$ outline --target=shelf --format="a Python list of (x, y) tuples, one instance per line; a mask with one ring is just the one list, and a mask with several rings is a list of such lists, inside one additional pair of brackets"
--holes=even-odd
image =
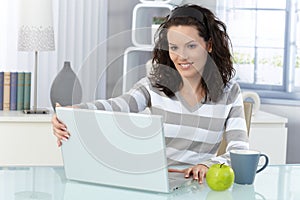
[(38, 122), (49, 122), (51, 121), (53, 112), (50, 112), (50, 114), (24, 114), (23, 111), (0, 111), (0, 123), (7, 122), (29, 122), (33, 121)]
[(145, 65), (152, 57), (152, 52), (153, 48), (152, 46), (149, 46), (145, 47), (129, 47), (125, 50), (124, 54), (123, 67), (123, 86), (122, 91), (123, 93), (127, 91), (140, 79), (144, 77), (147, 73), (147, 71)]
[(152, 27), (151, 29), (152, 21), (153, 17), (157, 16), (157, 17), (161, 16), (165, 17), (164, 16), (168, 15), (173, 8), (174, 6), (169, 4), (155, 3), (140, 3), (135, 6), (133, 10), (132, 27), (132, 41), (135, 47), (136, 46), (147, 46), (152, 45)]

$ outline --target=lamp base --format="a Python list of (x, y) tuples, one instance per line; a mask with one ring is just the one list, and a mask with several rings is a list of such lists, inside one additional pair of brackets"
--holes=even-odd
[(32, 108), (34, 109), (29, 109), (23, 110), (23, 113), (26, 114), (49, 114), (49, 110), (44, 108)]

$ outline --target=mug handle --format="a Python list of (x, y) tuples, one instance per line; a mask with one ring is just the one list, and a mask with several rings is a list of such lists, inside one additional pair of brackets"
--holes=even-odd
[(255, 172), (257, 173), (261, 172), (263, 170), (267, 167), (269, 161), (268, 156), (264, 154), (260, 154), (260, 158), (261, 156), (265, 157), (265, 162), (263, 166), (258, 170)]

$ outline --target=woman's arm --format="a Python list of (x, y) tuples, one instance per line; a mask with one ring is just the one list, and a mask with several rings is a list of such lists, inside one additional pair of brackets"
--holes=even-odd
[(144, 110), (151, 105), (150, 95), (147, 88), (148, 80), (145, 78), (135, 84), (133, 88), (124, 94), (117, 97), (106, 100), (100, 99), (102, 100), (97, 100), (93, 102), (83, 103), (76, 105), (80, 108), (84, 109), (103, 110), (113, 111), (124, 112), (136, 112), (134, 113), (140, 112)]
[[(83, 103), (71, 106), (74, 107), (84, 109), (93, 109), (113, 111), (126, 112), (139, 112), (144, 110), (151, 105), (150, 95), (147, 88), (147, 84), (149, 84), (148, 79), (144, 78), (137, 83), (135, 85), (130, 91), (118, 97), (105, 100), (97, 100), (93, 102), (87, 103)], [(55, 113), (52, 118), (53, 133), (57, 138), (57, 145), (60, 146), (62, 145), (62, 140), (68, 140), (70, 134), (68, 133), (66, 125), (61, 122), (57, 117)]]

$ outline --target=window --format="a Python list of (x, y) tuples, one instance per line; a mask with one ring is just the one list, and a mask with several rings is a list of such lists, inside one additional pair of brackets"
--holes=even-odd
[(234, 64), (237, 73), (235, 77), (243, 89), (250, 89), (258, 91), (262, 98), (293, 99), (300, 99), (300, 21), (300, 0), (265, 0), (261, 1), (257, 0), (245, 0), (241, 1), (229, 0), (219, 0), (217, 13), (220, 18), (227, 26), (228, 33), (231, 39), (233, 47)]
[(296, 15), (296, 47), (297, 47), (296, 51), (295, 68), (296, 73), (295, 74), (295, 87), (297, 87), (299, 91), (300, 89), (300, 0), (298, 0), (297, 4)]

